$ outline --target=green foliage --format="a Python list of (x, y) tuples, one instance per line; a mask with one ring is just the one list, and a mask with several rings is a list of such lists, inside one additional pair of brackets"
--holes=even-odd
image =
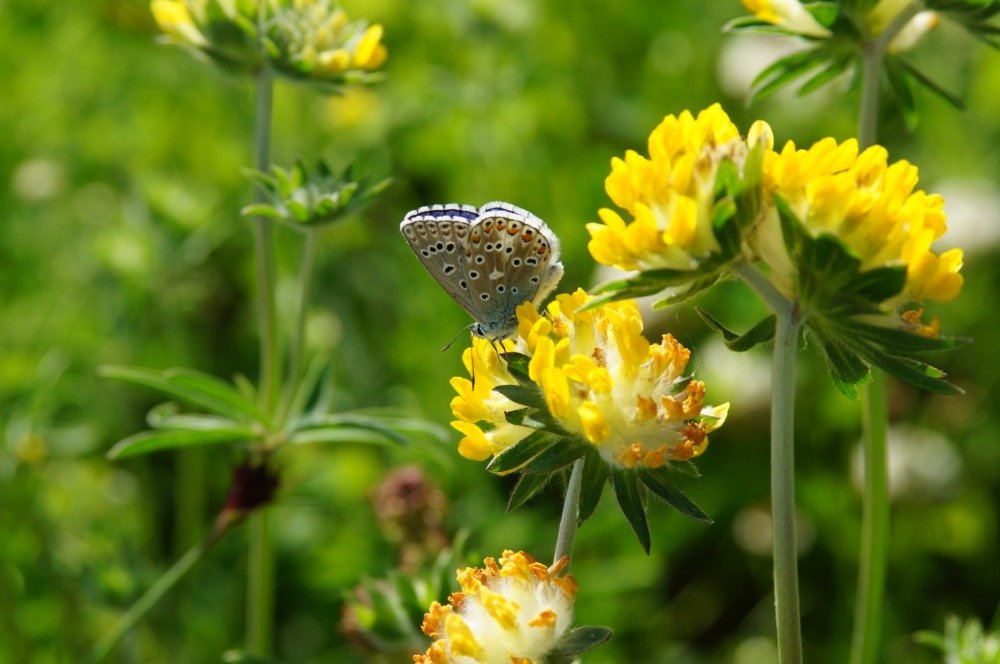
[(943, 634), (927, 630), (914, 635), (917, 642), (941, 652), (944, 656), (947, 664), (1000, 664), (1000, 633), (985, 631), (981, 623), (975, 618), (967, 619), (964, 623), (958, 616), (948, 616)]

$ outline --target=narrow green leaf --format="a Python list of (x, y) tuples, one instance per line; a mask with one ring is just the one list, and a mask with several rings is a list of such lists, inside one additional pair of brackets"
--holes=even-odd
[(764, 77), (763, 72), (755, 78), (750, 91), (751, 100), (756, 101), (769, 95), (800, 77), (813, 70), (824, 65), (826, 61), (824, 55), (820, 53), (818, 48), (807, 52), (811, 57), (800, 60), (797, 56), (801, 54), (795, 54), (779, 61), (790, 61), (787, 66), (774, 71), (771, 75)]
[(888, 350), (903, 355), (914, 353), (930, 352), (954, 349), (970, 343), (972, 339), (961, 337), (924, 337), (914, 333), (898, 329), (883, 327), (852, 320), (848, 320), (838, 324), (847, 336), (854, 336), (884, 347)]
[(311, 417), (300, 420), (293, 425), (295, 433), (318, 429), (326, 429), (330, 430), (346, 426), (371, 431), (401, 446), (408, 446), (410, 442), (409, 438), (394, 427), (392, 423), (380, 417), (355, 412), (353, 413), (343, 413)]
[(145, 431), (128, 437), (119, 442), (110, 449), (106, 456), (112, 460), (127, 458), (162, 450), (195, 447), (217, 444), (242, 442), (256, 439), (257, 435), (251, 430), (242, 426), (229, 429), (161, 429)]
[(720, 279), (722, 273), (720, 272), (706, 278), (694, 282), (686, 288), (682, 287), (679, 291), (654, 302), (651, 307), (654, 310), (658, 310), (684, 302), (694, 297), (717, 283)]
[(159, 372), (143, 368), (123, 366), (104, 366), (99, 369), (100, 375), (117, 379), (151, 388), (223, 416), (240, 421), (251, 420), (266, 424), (267, 418), (255, 404), (251, 402), (235, 387), (207, 374), (190, 370), (176, 369)]
[(311, 397), (313, 397), (325, 375), (328, 367), (328, 358), (318, 356), (313, 358), (295, 389), (291, 401), (288, 405), (288, 418), (300, 417), (306, 410)]
[(898, 100), (908, 127), (914, 126), (917, 120), (917, 111), (915, 98), (913, 92), (912, 78), (908, 76), (899, 63), (899, 59), (888, 54), (884, 60), (884, 68), (889, 85)]
[(841, 75), (852, 63), (854, 59), (847, 57), (832, 60), (829, 64), (802, 84), (797, 91), (796, 95), (804, 96), (822, 87), (829, 82)]
[(559, 438), (545, 432), (536, 431), (495, 456), (487, 466), (487, 470), (495, 474), (504, 475), (517, 471), (550, 447), (560, 442)]
[(570, 438), (560, 438), (557, 443), (538, 455), (521, 468), (521, 473), (532, 474), (548, 474), (565, 467), (584, 455), (586, 448), (590, 444)]
[(943, 379), (945, 373), (923, 362), (907, 358), (895, 356), (878, 349), (868, 346), (858, 350), (872, 364), (881, 368), (898, 379), (930, 392), (942, 394), (961, 394), (962, 390)]
[(771, 315), (761, 320), (743, 335), (739, 335), (727, 329), (716, 319), (707, 312), (699, 308), (695, 308), (697, 312), (712, 329), (722, 334), (725, 345), (731, 350), (738, 352), (745, 352), (760, 344), (771, 340), (775, 333), (776, 316)]
[(824, 27), (830, 27), (836, 20), (839, 14), (840, 8), (837, 2), (820, 1), (803, 3), (803, 7)]
[(613, 634), (613, 630), (603, 627), (580, 627), (567, 631), (556, 645), (552, 655), (559, 656), (579, 655), (586, 652), (609, 640)]
[(693, 520), (708, 524), (713, 523), (712, 519), (707, 515), (691, 500), (671, 483), (668, 475), (669, 471), (665, 466), (658, 469), (638, 468), (639, 478), (646, 487), (672, 507), (683, 515)]
[(506, 507), (506, 512), (510, 513), (535, 496), (548, 483), (552, 476), (547, 474), (526, 474), (520, 476), (512, 492)]
[(395, 440), (388, 438), (381, 432), (345, 425), (319, 427), (296, 431), (289, 436), (288, 443), (295, 445), (343, 443), (348, 444), (360, 444), (389, 445), (396, 444)]
[(901, 58), (896, 58), (900, 65), (916, 82), (959, 110), (965, 110), (965, 104), (961, 97), (954, 93), (946, 89), (931, 79), (925, 74), (914, 66)]
[(628, 470), (615, 470), (612, 474), (612, 482), (619, 505), (626, 518), (629, 522), (646, 554), (650, 553), (651, 541), (645, 511), (642, 501), (639, 482), (635, 474)]
[(579, 509), (579, 518), (580, 524), (592, 515), (598, 504), (610, 474), (610, 468), (604, 461), (598, 452), (591, 447), (586, 451)]
[(231, 650), (224, 652), (222, 658), (223, 664), (282, 664), (280, 661), (275, 659), (251, 654), (241, 650)]
[(493, 388), (494, 391), (504, 396), (514, 402), (532, 408), (543, 409), (547, 408), (547, 406), (544, 395), (538, 387), (534, 385), (529, 386), (521, 385), (500, 385)]

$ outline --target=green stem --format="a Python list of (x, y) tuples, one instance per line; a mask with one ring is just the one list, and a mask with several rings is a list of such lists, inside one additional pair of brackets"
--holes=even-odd
[(267, 658), (272, 653), (273, 642), (274, 586), (274, 552), (266, 507), (254, 511), (249, 520), (248, 576), (247, 583), (247, 613), (246, 638), (248, 653)]
[[(260, 344), (260, 396), (262, 408), (269, 415), (274, 415), (277, 404), (278, 381), (281, 362), (279, 340), (276, 323), (274, 229), (271, 220), (257, 216), (253, 221)], [(267, 657), (271, 651), (274, 607), (274, 554), (265, 509), (260, 509), (250, 516), (249, 522), (246, 638), (248, 652)], [(258, 171), (266, 171), (269, 161), (273, 85), (271, 73), (263, 67), (257, 76), (254, 138), (255, 166)], [(258, 186), (254, 193), (254, 202), (263, 202), (264, 194)], [(262, 463), (266, 461), (262, 457), (256, 461)]]
[[(859, 553), (859, 575), (856, 595), (855, 618), (850, 657), (850, 664), (873, 664), (878, 661), (883, 620), (883, 609), (886, 578), (890, 515), (886, 442), (888, 413), (886, 403), (883, 372), (872, 366), (870, 383), (862, 386), (863, 443), (865, 463), (861, 549)], [(904, 8), (876, 38), (869, 40), (862, 45), (862, 85), (858, 126), (860, 148), (864, 149), (876, 143), (877, 137), (881, 75), (885, 50), (893, 38), (923, 7), (914, 1)]]
[(797, 565), (797, 547), (795, 521), (794, 436), (795, 366), (796, 352), (801, 321), (796, 307), (777, 312), (772, 376), (771, 451), (771, 480), (773, 555), (776, 618), (779, 661), (783, 664), (802, 663), (802, 650)]
[[(276, 325), (274, 228), (271, 219), (257, 216), (253, 220), (256, 280), (257, 284), (257, 307), (260, 342), (260, 375), (259, 384), (261, 404), (265, 412), (271, 414), (276, 403), (277, 382), (280, 372), (280, 353), (279, 338)], [(254, 162), (256, 170), (267, 171), (270, 159), (270, 132), (272, 107), (273, 84), (270, 72), (265, 68), (257, 75), (254, 138)], [(265, 202), (265, 193), (256, 186), (253, 197), (253, 203)]]
[(864, 455), (865, 461), (862, 531), (861, 549), (854, 627), (850, 664), (873, 664), (878, 661), (880, 638), (883, 628), (882, 612), (886, 577), (890, 514), (886, 445), (887, 419), (884, 377), (881, 371), (872, 369), (872, 381), (862, 390)]
[(758, 269), (747, 263), (740, 263), (731, 268), (776, 314), (772, 376), (771, 431), (771, 487), (772, 537), (776, 622), (779, 660), (780, 664), (801, 664), (803, 658), (798, 584), (795, 515), (794, 418), (795, 390), (795, 364), (799, 333), (802, 323), (801, 313), (796, 303), (785, 298)]
[(574, 462), (566, 490), (565, 500), (562, 511), (553, 562), (557, 562), (565, 556), (571, 556), (579, 518), (579, 507), (582, 485), (585, 459), (581, 458)]
[(862, 150), (876, 143), (879, 109), (881, 76), (885, 52), (890, 43), (914, 16), (924, 8), (920, 2), (911, 2), (894, 17), (880, 34), (861, 43), (862, 73), (861, 95), (858, 122), (858, 139)]
[(316, 231), (310, 228), (304, 231), (304, 240), (301, 263), (297, 317), (295, 326), (291, 339), (291, 344), (281, 411), (283, 420), (288, 417), (290, 408), (300, 379), (302, 375), (302, 353), (304, 345), (305, 330), (312, 285), (316, 253)]
[(97, 643), (83, 661), (87, 664), (93, 664), (100, 661), (110, 653), (160, 599), (177, 584), (203, 556), (207, 550), (219, 540), (224, 533), (228, 531), (228, 526), (214, 531), (201, 542), (190, 549), (169, 568), (119, 619), (114, 625)]

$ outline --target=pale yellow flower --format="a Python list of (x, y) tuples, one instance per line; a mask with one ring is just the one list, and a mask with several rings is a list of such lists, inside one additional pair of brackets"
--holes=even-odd
[(742, 0), (743, 5), (759, 19), (785, 29), (802, 35), (821, 38), (829, 36), (831, 32), (817, 21), (809, 11), (797, 0)]
[(422, 631), (435, 640), (425, 654), (413, 656), (414, 664), (541, 664), (570, 625), (577, 584), (572, 576), (559, 574), (569, 561), (565, 557), (549, 568), (526, 553), (506, 550), (500, 559), (485, 558), (483, 568), (465, 568), (456, 574), (462, 590), (450, 596), (448, 604), (433, 603), (423, 619)]

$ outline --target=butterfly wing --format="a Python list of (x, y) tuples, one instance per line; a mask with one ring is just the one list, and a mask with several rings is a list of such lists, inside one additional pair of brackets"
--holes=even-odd
[(447, 204), (420, 207), (407, 213), (400, 225), (400, 229), (411, 248), (424, 267), (443, 289), (468, 313), (479, 322), (487, 310), (471, 294), (471, 286), (467, 271), (467, 253), (466, 248), (472, 223), (478, 218), (478, 210), (470, 205)]
[(475, 222), (470, 226), (466, 254), (466, 266), (473, 297), (488, 305), (490, 316), (481, 322), (497, 328), (514, 315), (516, 307), (529, 300), (539, 304), (555, 287), (562, 275), (562, 265), (559, 261), (559, 241), (542, 220), (526, 210), (507, 203), (493, 202), (482, 206)]

